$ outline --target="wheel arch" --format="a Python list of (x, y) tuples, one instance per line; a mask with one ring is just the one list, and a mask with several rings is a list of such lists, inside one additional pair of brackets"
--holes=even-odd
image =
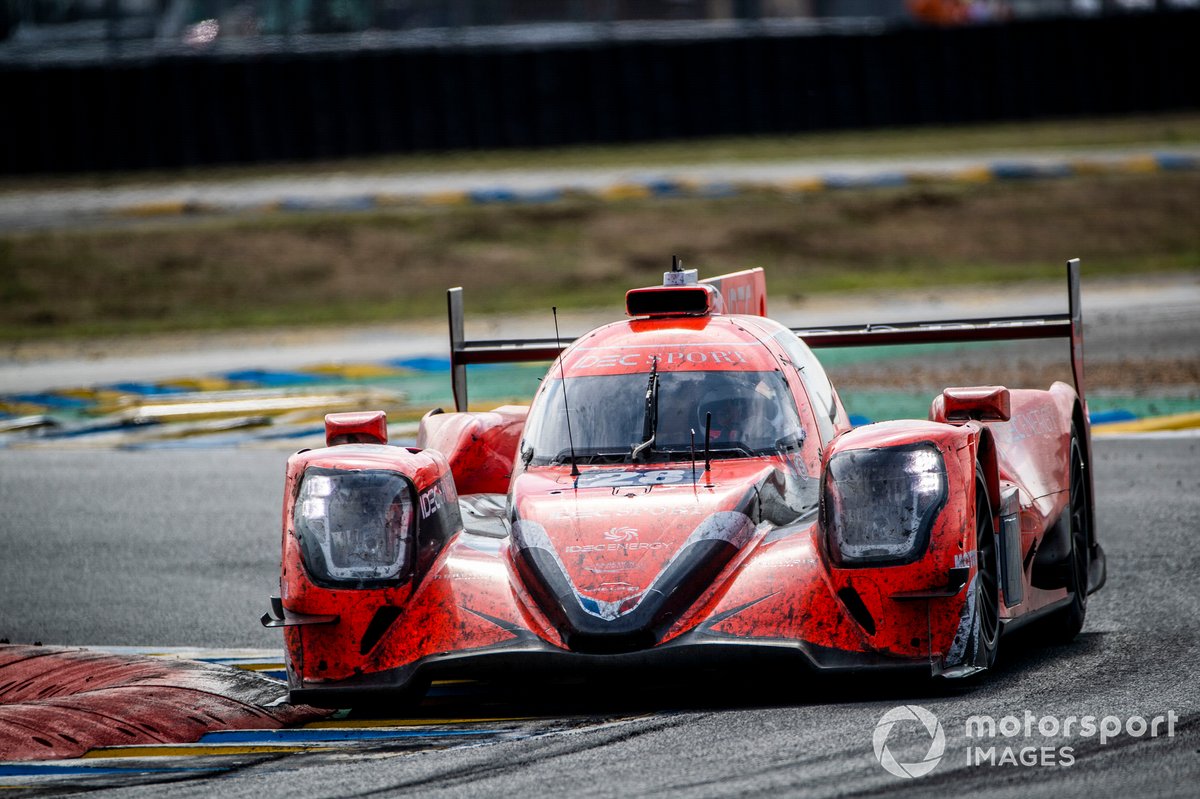
[(998, 455), (993, 432), (986, 426), (980, 426), (976, 443), (976, 459), (983, 472), (987, 490), (990, 508), (994, 526), (1000, 510), (1000, 485)]

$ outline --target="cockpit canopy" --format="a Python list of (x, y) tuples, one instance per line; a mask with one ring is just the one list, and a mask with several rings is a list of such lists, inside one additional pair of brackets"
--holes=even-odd
[(703, 457), (706, 423), (710, 413), (709, 450), (713, 458), (748, 457), (797, 450), (807, 435), (788, 387), (779, 371), (654, 371), (650, 371), (571, 377), (550, 377), (530, 409), (521, 456), (533, 466), (567, 462), (573, 446), (577, 463), (617, 463), (638, 461), (663, 462), (690, 459), (693, 445), (698, 457)]

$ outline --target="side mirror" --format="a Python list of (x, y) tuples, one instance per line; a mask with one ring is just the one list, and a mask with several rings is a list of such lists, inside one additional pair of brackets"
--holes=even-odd
[(387, 444), (388, 440), (386, 413), (382, 411), (334, 413), (325, 415), (326, 445), (331, 446), (352, 443), (375, 444)]
[(947, 421), (961, 421), (971, 419), (983, 421), (1009, 421), (1011, 413), (1010, 394), (1008, 388), (1001, 386), (985, 386), (981, 387), (960, 387), (946, 388), (942, 394), (942, 411)]

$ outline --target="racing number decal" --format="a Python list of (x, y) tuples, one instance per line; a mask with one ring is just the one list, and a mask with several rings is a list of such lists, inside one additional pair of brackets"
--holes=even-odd
[(656, 470), (638, 471), (621, 470), (617, 471), (605, 471), (587, 472), (581, 475), (578, 479), (579, 486), (588, 488), (595, 487), (613, 488), (618, 487), (641, 487), (666, 484), (672, 484), (684, 482), (686, 473), (682, 470)]

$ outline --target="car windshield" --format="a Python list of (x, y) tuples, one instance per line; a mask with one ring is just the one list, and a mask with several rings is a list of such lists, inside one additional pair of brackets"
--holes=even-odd
[[(566, 400), (563, 395), (564, 379), (553, 379), (539, 395), (526, 426), (523, 454), (529, 462), (541, 465), (568, 461), (571, 449), (567, 428), (568, 412), (576, 459), (582, 463), (612, 463), (632, 461), (635, 448), (641, 459), (663, 461), (690, 457), (694, 430), (696, 452), (703, 452), (707, 414), (712, 414), (708, 446), (713, 457), (745, 457), (798, 449), (806, 434), (787, 386), (778, 372), (724, 371), (657, 372), (656, 415), (649, 400), (650, 372), (565, 378)], [(658, 418), (648, 425), (647, 411)], [(649, 439), (648, 430), (653, 433), (653, 442), (643, 447)]]

